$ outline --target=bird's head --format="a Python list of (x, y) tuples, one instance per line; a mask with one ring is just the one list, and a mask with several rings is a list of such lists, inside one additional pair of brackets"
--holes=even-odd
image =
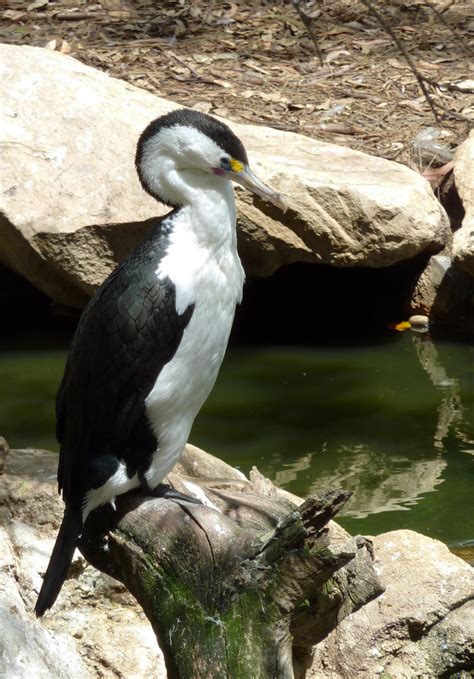
[(161, 201), (174, 206), (181, 203), (173, 193), (170, 178), (177, 172), (184, 176), (187, 171), (200, 172), (213, 175), (239, 184), (285, 211), (287, 207), (286, 198), (261, 182), (249, 168), (247, 154), (241, 141), (225, 124), (208, 115), (189, 109), (179, 109), (171, 112), (151, 122), (139, 138), (136, 156), (136, 168), (143, 187), (149, 194)]

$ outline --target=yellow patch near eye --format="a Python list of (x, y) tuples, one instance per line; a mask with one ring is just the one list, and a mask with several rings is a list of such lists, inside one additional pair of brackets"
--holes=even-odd
[(238, 173), (242, 172), (244, 169), (244, 164), (237, 160), (232, 158), (230, 161), (230, 165), (233, 172)]

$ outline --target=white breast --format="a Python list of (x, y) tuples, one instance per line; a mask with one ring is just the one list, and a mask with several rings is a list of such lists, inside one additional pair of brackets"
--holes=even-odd
[[(146, 400), (147, 414), (160, 444), (145, 478), (151, 487), (157, 485), (176, 463), (188, 439), (193, 421), (212, 389), (225, 353), (237, 303), (241, 300), (244, 273), (236, 251), (234, 214), (229, 205), (213, 204), (212, 208), (221, 213), (198, 215), (188, 207), (180, 211), (173, 224), (173, 232), (167, 254), (162, 260), (157, 271), (158, 279), (169, 278), (175, 286), (177, 312), (181, 314), (193, 303), (194, 308), (190, 321), (185, 329), (179, 346), (174, 356), (163, 368), (154, 387)], [(204, 223), (219, 225), (207, 238), (196, 232), (196, 221), (200, 216)]]

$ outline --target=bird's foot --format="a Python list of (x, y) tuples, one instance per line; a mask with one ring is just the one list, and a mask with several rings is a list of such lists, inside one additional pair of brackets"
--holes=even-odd
[(154, 488), (147, 490), (147, 493), (154, 497), (163, 498), (173, 500), (189, 502), (195, 504), (203, 504), (200, 500), (195, 497), (190, 496), (180, 492), (171, 487), (170, 485), (161, 483)]

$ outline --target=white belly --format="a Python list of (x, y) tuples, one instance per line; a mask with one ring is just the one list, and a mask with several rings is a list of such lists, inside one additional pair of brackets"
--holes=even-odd
[(158, 441), (158, 447), (146, 476), (146, 480), (151, 487), (156, 486), (177, 462), (188, 439), (194, 419), (209, 395), (217, 377), (226, 349), (237, 303), (242, 299), (243, 272), (237, 253), (227, 250), (218, 257), (210, 257), (208, 252), (193, 253), (193, 266), (191, 271), (182, 260), (178, 274), (167, 267), (164, 261), (158, 272), (159, 276), (167, 275), (176, 287), (176, 304), (178, 312), (182, 313), (190, 304), (194, 304), (194, 309), (189, 323), (185, 329), (179, 346), (171, 361), (164, 366), (153, 389), (146, 400), (147, 415)]
[[(162, 369), (154, 386), (145, 402), (149, 420), (158, 441), (158, 447), (152, 458), (151, 466), (145, 474), (148, 485), (152, 488), (159, 484), (177, 462), (188, 439), (194, 419), (207, 398), (214, 384), (225, 353), (237, 303), (241, 300), (244, 273), (236, 253), (228, 252), (221, 258), (213, 258), (205, 267), (201, 266), (191, 277), (189, 269), (182, 267), (187, 288), (183, 288), (183, 280), (176, 276), (177, 307), (179, 312), (185, 310), (190, 303), (194, 303), (194, 310), (175, 355)], [(100, 488), (89, 491), (84, 504), (83, 521), (94, 508), (113, 500), (117, 496), (139, 486), (140, 482), (137, 474), (129, 478), (124, 464), (121, 460), (116, 473)]]
[[(192, 304), (194, 309), (175, 355), (163, 368), (145, 403), (148, 417), (158, 441), (158, 449), (153, 455), (151, 465), (145, 476), (149, 486), (153, 487), (159, 484), (176, 463), (187, 441), (195, 417), (212, 389), (225, 352), (237, 303), (241, 301), (244, 273), (236, 251), (235, 207), (231, 182), (215, 183), (215, 178), (210, 176), (207, 189), (200, 173), (198, 190), (192, 198), (192, 204), (182, 208), (172, 219), (172, 229), (166, 255), (161, 261), (156, 272), (158, 280), (170, 279), (176, 289), (176, 310), (180, 315)], [(92, 509), (111, 500), (116, 496), (140, 485), (138, 474), (129, 479), (124, 462), (120, 461), (115, 474), (100, 488), (89, 491), (84, 503), (84, 520)], [(187, 174), (187, 188), (191, 190), (191, 175)]]

